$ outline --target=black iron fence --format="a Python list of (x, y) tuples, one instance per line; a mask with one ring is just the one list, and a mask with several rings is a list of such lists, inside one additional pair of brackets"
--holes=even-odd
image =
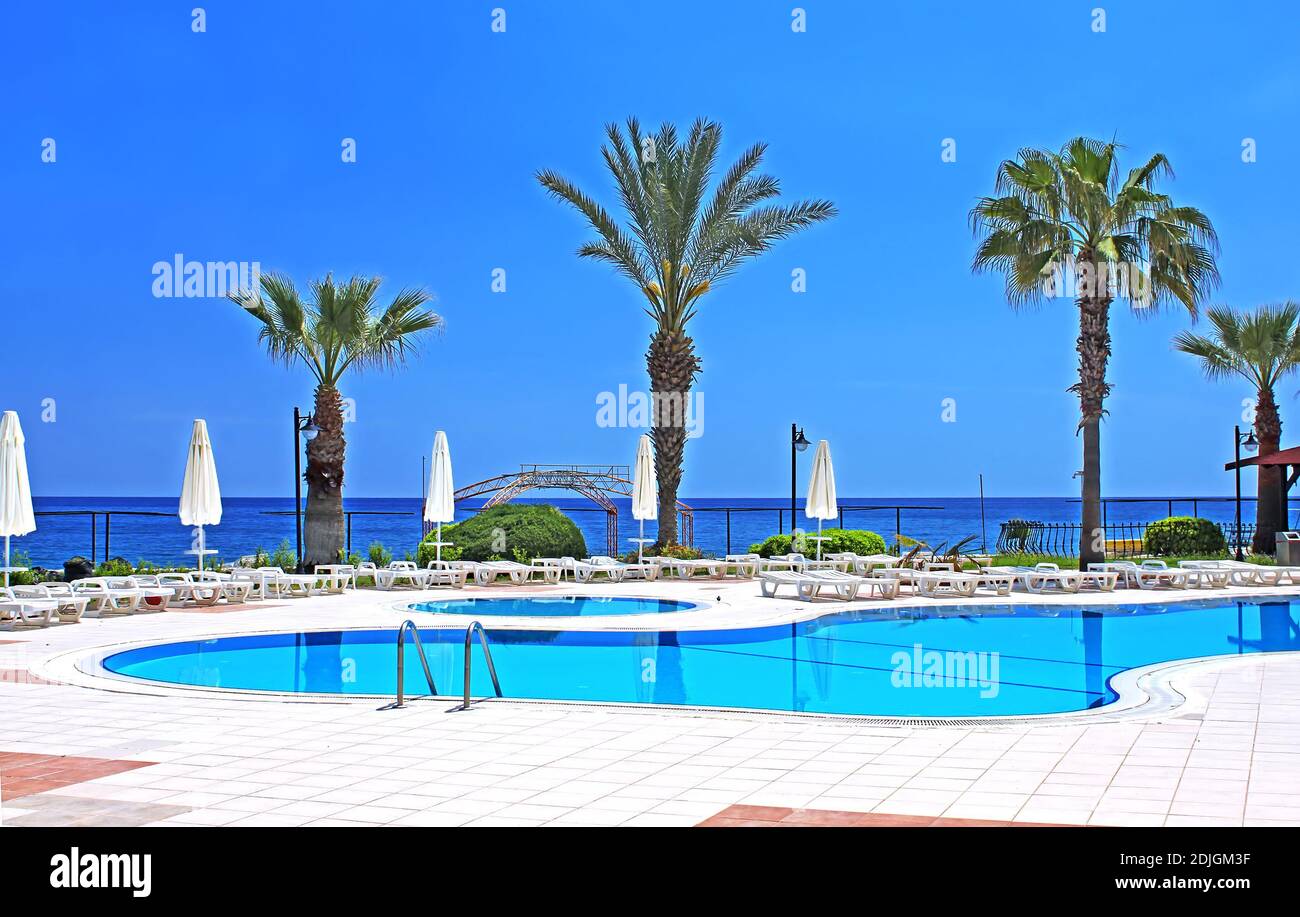
[[(1078, 523), (1055, 523), (1017, 520), (1001, 523), (996, 548), (998, 554), (1032, 554), (1073, 557), (1078, 556), (1082, 526)], [(1107, 555), (1120, 558), (1139, 556), (1147, 553), (1144, 548), (1146, 532), (1150, 522), (1126, 522), (1122, 523), (1107, 523), (1104, 527)], [(1242, 523), (1239, 531), (1233, 523), (1214, 523), (1222, 533), (1230, 549), (1235, 549), (1237, 545), (1249, 546), (1255, 531), (1255, 523)]]

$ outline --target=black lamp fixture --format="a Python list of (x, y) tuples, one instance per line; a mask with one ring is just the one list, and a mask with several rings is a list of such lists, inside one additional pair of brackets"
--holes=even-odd
[(1235, 505), (1235, 540), (1236, 544), (1235, 557), (1238, 562), (1244, 559), (1242, 544), (1241, 497), (1241, 452), (1243, 448), (1249, 453), (1255, 453), (1259, 446), (1252, 427), (1244, 435), (1238, 426), (1234, 426), (1235, 479), (1236, 488)]
[(797, 501), (796, 458), (797, 454), (806, 451), (811, 442), (806, 438), (803, 428), (792, 422), (791, 431), (791, 530), (792, 536), (796, 527), (796, 505)]

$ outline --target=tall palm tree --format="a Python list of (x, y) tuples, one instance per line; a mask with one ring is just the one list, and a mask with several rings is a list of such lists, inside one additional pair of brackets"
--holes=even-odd
[(615, 183), (628, 222), (622, 227), (596, 200), (552, 170), (538, 172), (538, 180), (553, 197), (570, 204), (586, 217), (599, 238), (579, 247), (578, 255), (607, 263), (633, 282), (648, 304), (645, 310), (655, 323), (646, 359), (654, 406), (651, 436), (655, 446), (659, 507), (659, 545), (677, 543), (677, 501), (686, 437), (685, 408), (701, 364), (687, 329), (701, 298), (746, 261), (768, 251), (775, 242), (836, 214), (832, 202), (821, 200), (802, 201), (786, 206), (762, 203), (780, 195), (778, 180), (757, 172), (767, 144), (752, 145), (723, 175), (705, 204), (723, 133), (719, 124), (697, 119), (683, 144), (674, 125), (664, 123), (655, 134), (644, 134), (636, 118), (628, 118), (625, 134), (616, 123), (607, 125), (602, 155)]
[(336, 283), (331, 274), (310, 284), (311, 300), (305, 303), (289, 278), (275, 273), (261, 276), (261, 290), (230, 293), (229, 297), (261, 321), (259, 337), (271, 358), (289, 365), (301, 362), (316, 378), (314, 421), (320, 432), (307, 444), (306, 478), (308, 489), (302, 566), (337, 562), (344, 545), (344, 519), (342, 506), (345, 454), (343, 402), (337, 385), (348, 368), (396, 367), (404, 364), (421, 332), (441, 326), (440, 316), (420, 308), (432, 298), (421, 289), (402, 290), (383, 311), (375, 310), (381, 278), (354, 276), (345, 283)]
[[(981, 198), (969, 214), (976, 234), (981, 235), (972, 270), (1004, 273), (1007, 298), (1013, 306), (1053, 296), (1051, 280), (1067, 269), (1077, 280), (1079, 382), (1071, 388), (1080, 400), (1083, 449), (1080, 564), (1104, 560), (1105, 542), (1101, 513), (1100, 460), (1100, 424), (1110, 386), (1105, 377), (1111, 347), (1108, 312), (1117, 295), (1140, 311), (1177, 301), (1195, 317), (1201, 301), (1218, 282), (1216, 234), (1208, 218), (1196, 208), (1177, 205), (1170, 197), (1154, 190), (1159, 178), (1173, 175), (1166, 157), (1158, 153), (1120, 179), (1116, 144), (1081, 137), (1070, 140), (1058, 151), (1027, 148), (998, 166), (994, 196)], [(1133, 281), (1132, 286), (1114, 281), (1115, 274)]]
[[(1288, 301), (1280, 305), (1265, 305), (1250, 313), (1239, 313), (1225, 307), (1214, 307), (1206, 313), (1214, 331), (1206, 337), (1184, 330), (1173, 339), (1175, 349), (1199, 358), (1206, 376), (1214, 381), (1241, 376), (1256, 389), (1254, 428), (1261, 456), (1278, 451), (1282, 426), (1275, 397), (1275, 387), (1280, 380), (1300, 367), (1300, 306)], [(1272, 554), (1275, 549), (1275, 534), (1287, 524), (1281, 508), (1283, 468), (1275, 466), (1258, 466), (1256, 528), (1252, 543), (1252, 552)]]

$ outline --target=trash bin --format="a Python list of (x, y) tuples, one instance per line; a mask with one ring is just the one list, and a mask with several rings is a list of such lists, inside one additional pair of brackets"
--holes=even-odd
[(1300, 532), (1294, 531), (1281, 531), (1276, 533), (1276, 564), (1283, 566), (1300, 566)]

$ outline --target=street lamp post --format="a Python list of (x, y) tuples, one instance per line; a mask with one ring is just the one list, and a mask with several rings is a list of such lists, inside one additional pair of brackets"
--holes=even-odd
[(793, 538), (796, 525), (797, 482), (796, 475), (796, 459), (797, 453), (805, 451), (810, 444), (802, 429), (798, 428), (797, 424), (792, 423), (791, 430), (791, 533), (792, 537), (791, 550), (794, 550)]
[(302, 570), (303, 544), (302, 497), (302, 474), (301, 459), (303, 446), (299, 444), (298, 437), (302, 437), (304, 444), (314, 440), (319, 431), (311, 414), (303, 417), (299, 408), (295, 407), (293, 412), (295, 481), (296, 552), (298, 572)]
[(1249, 453), (1255, 452), (1258, 447), (1252, 428), (1244, 437), (1239, 426), (1234, 426), (1235, 480), (1236, 493), (1235, 498), (1235, 536), (1236, 544), (1235, 557), (1238, 562), (1244, 560), (1241, 530), (1242, 523), (1241, 514), (1241, 450), (1243, 445)]

